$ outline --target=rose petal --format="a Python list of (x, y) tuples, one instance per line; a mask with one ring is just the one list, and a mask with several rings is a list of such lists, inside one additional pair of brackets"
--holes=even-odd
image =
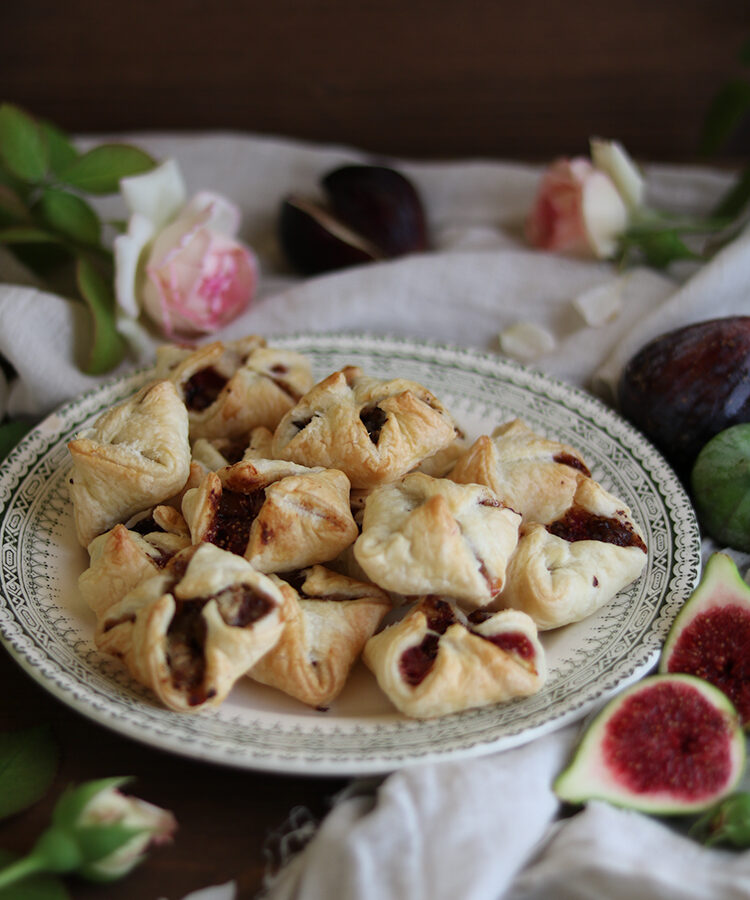
[(239, 208), (223, 196), (207, 191), (201, 191), (195, 195), (185, 209), (184, 214), (192, 214), (200, 212), (207, 213), (204, 223), (210, 230), (228, 237), (234, 237), (239, 230), (241, 219), (241, 213)]
[(591, 288), (574, 298), (572, 302), (574, 307), (586, 324), (592, 327), (600, 327), (618, 316), (622, 307), (623, 278), (617, 278)]
[(590, 246), (597, 257), (605, 259), (614, 255), (617, 247), (617, 241), (626, 228), (628, 216), (626, 207), (611, 179), (602, 172), (595, 170), (587, 179), (583, 186), (582, 209), (584, 223)]
[(149, 219), (137, 213), (131, 217), (127, 232), (116, 237), (113, 243), (115, 262), (115, 275), (114, 284), (117, 303), (120, 310), (127, 316), (135, 318), (139, 315), (140, 310), (136, 294), (139, 261), (144, 249), (154, 236), (155, 228)]
[(508, 356), (523, 361), (531, 361), (553, 350), (556, 345), (555, 337), (546, 329), (532, 322), (519, 321), (505, 329), (498, 335), (501, 352)]
[(591, 138), (590, 145), (592, 159), (596, 168), (602, 171), (611, 178), (628, 209), (634, 209), (643, 205), (645, 189), (645, 184), (637, 167), (622, 145), (618, 142)]
[(178, 212), (186, 202), (187, 193), (181, 173), (175, 160), (169, 159), (159, 166), (144, 174), (120, 180), (120, 187), (123, 198), (130, 211), (144, 216), (153, 223), (156, 229), (164, 227)]

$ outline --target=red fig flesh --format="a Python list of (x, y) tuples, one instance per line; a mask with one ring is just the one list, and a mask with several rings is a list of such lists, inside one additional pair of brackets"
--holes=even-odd
[(722, 690), (735, 705), (744, 728), (750, 726), (750, 587), (745, 583), (732, 559), (724, 553), (715, 553), (710, 557), (698, 586), (676, 617), (663, 648), (659, 668), (662, 673), (688, 673), (704, 679)]
[(707, 682), (692, 675), (656, 675), (642, 680), (612, 700), (597, 717), (587, 731), (571, 764), (556, 780), (554, 790), (561, 799), (575, 803), (598, 799), (642, 811), (667, 815), (703, 811), (732, 791), (742, 775), (745, 761), (745, 739), (735, 710), (726, 695)]

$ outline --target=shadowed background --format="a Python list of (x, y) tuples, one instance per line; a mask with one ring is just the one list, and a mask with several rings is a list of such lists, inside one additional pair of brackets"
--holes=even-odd
[[(620, 139), (636, 157), (677, 161), (695, 159), (700, 122), (717, 88), (740, 71), (737, 51), (750, 34), (750, 8), (746, 0), (630, 0), (617, 4), (547, 0), (500, 2), (489, 0), (363, 0), (354, 4), (327, 0), (275, 0), (266, 3), (223, 0), (132, 0), (126, 3), (86, 0), (28, 0), (6, 4), (0, 17), (0, 87), (3, 96), (75, 133), (150, 129), (231, 129), (350, 144), (377, 153), (417, 157), (485, 156), (536, 159), (586, 151), (589, 134)], [(750, 146), (748, 130), (724, 152), (736, 156)]]

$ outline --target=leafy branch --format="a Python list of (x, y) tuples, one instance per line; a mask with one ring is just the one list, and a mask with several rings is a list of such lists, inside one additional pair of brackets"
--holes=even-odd
[(103, 242), (103, 223), (86, 195), (99, 196), (118, 192), (120, 179), (149, 171), (156, 163), (145, 151), (123, 143), (106, 143), (81, 153), (63, 132), (47, 121), (35, 118), (14, 104), (0, 104), (0, 240), (19, 260), (53, 288), (63, 285), (63, 292), (88, 304), (94, 325), (92, 345), (84, 371), (95, 376), (114, 368), (124, 355), (125, 345), (115, 326), (114, 267), (112, 252)]

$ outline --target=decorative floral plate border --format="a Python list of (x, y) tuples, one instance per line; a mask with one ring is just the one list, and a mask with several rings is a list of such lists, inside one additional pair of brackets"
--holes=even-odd
[(283, 695), (245, 680), (218, 711), (178, 715), (156, 705), (148, 691), (133, 682), (117, 662), (99, 653), (93, 643), (93, 616), (81, 606), (74, 584), (88, 559), (75, 542), (67, 483), (69, 464), (66, 442), (108, 407), (124, 399), (149, 378), (146, 371), (127, 376), (89, 392), (48, 417), (8, 456), (0, 473), (2, 563), (0, 567), (0, 635), (13, 656), (42, 685), (69, 706), (116, 731), (168, 751), (243, 768), (295, 773), (348, 775), (385, 772), (408, 764), (479, 755), (516, 746), (578, 719), (617, 690), (645, 675), (657, 658), (672, 619), (697, 582), (700, 569), (700, 539), (692, 506), (674, 473), (643, 436), (593, 396), (519, 365), (474, 351), (383, 337), (339, 334), (272, 338), (270, 344), (304, 352), (311, 358), (316, 376), (322, 377), (346, 364), (360, 365), (369, 375), (417, 379), (436, 393), (472, 438), (517, 415), (541, 432), (581, 449), (596, 479), (628, 504), (646, 536), (649, 563), (642, 577), (589, 620), (543, 635), (551, 671), (546, 687), (531, 698), (425, 721), (409, 720), (392, 710), (363, 666), (328, 712), (308, 710)]

